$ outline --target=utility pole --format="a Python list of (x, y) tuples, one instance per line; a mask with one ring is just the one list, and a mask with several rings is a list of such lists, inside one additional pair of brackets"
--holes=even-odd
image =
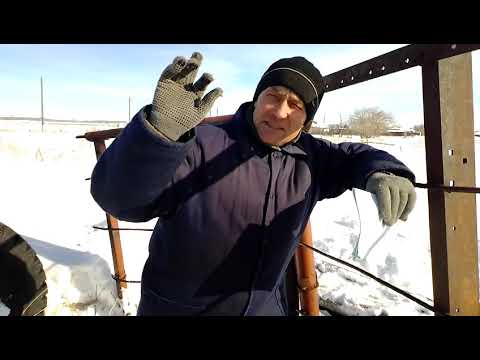
[(127, 122), (129, 122), (131, 118), (131, 97), (129, 97), (128, 100), (128, 118)]
[(40, 86), (41, 84), (41, 122), (42, 134), (44, 130), (44, 120), (43, 103), (43, 79), (41, 76)]
[(340, 136), (344, 135), (342, 134), (343, 132), (343, 122), (341, 112), (339, 112), (340, 121), (339, 134)]

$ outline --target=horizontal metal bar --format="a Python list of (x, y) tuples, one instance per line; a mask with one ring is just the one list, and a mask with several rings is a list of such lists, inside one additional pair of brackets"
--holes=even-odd
[(77, 139), (83, 138), (87, 140), (92, 142), (110, 139), (115, 138), (120, 134), (123, 129), (124, 128), (114, 128), (116, 129), (100, 130), (101, 131), (88, 132), (83, 135), (76, 136)]
[(139, 280), (128, 280), (125, 278), (119, 278), (117, 275), (111, 274), (112, 278), (118, 282), (125, 283), (141, 283), (141, 281)]
[(417, 66), (422, 65), (426, 62), (450, 57), (480, 49), (480, 44), (412, 44), (392, 51), (349, 67), (325, 76), (324, 79), (326, 92), (335, 90), (393, 73)]
[[(82, 135), (75, 136), (78, 139), (85, 139), (92, 142), (99, 141), (104, 141), (110, 139), (115, 138), (120, 135), (121, 131), (125, 128), (114, 128), (116, 129), (111, 129), (88, 132)], [(221, 123), (230, 120), (234, 115), (222, 115), (220, 116), (214, 116), (205, 118), (201, 123)]]
[(438, 185), (432, 185), (420, 183), (415, 183), (415, 187), (429, 189), (436, 190), (440, 190), (448, 192), (471, 193), (480, 193), (480, 188), (472, 187), (463, 187)]
[(152, 231), (155, 229), (143, 228), (120, 228), (116, 227), (116, 228), (105, 227), (95, 226), (91, 226), (95, 229), (98, 230), (102, 230), (123, 231), (129, 231), (127, 230), (134, 231)]

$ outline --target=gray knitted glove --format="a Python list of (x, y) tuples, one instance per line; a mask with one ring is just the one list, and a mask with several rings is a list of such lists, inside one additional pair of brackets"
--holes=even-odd
[(194, 52), (188, 61), (182, 57), (176, 57), (173, 61), (162, 73), (157, 85), (152, 103), (152, 110), (150, 115), (147, 120), (161, 135), (171, 140), (176, 141), (184, 134), (199, 124), (206, 116), (212, 107), (215, 100), (223, 94), (222, 89), (217, 88), (209, 92), (202, 98), (203, 94), (207, 87), (213, 80), (212, 75), (205, 73), (194, 83), (198, 69), (201, 64), (203, 57), (200, 53)]
[(379, 217), (385, 225), (392, 226), (399, 218), (405, 222), (408, 216), (414, 207), (416, 200), (416, 195), (413, 184), (406, 178), (380, 172), (375, 172), (368, 178), (366, 186), (366, 191), (374, 194), (379, 213)]

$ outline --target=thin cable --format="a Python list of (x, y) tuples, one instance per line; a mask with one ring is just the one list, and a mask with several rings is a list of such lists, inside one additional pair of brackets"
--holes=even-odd
[[(434, 307), (428, 304), (417, 298), (411, 294), (387, 282), (364, 270), (352, 264), (323, 252), (300, 241), (300, 245), (301, 245), (310, 249), (313, 251), (353, 269), (372, 279), (396, 292), (404, 296), (433, 312), (437, 315), (442, 315), (447, 316), (449, 315), (436, 311)], [(126, 280), (118, 278), (118, 276), (111, 274), (112, 278), (117, 281), (125, 283), (142, 283), (138, 280)], [(133, 230), (148, 231), (152, 231), (153, 229), (122, 228), (115, 229), (111, 227), (110, 230)], [(102, 228), (94, 226), (94, 228), (98, 228), (102, 230), (109, 230), (109, 228)], [(377, 242), (381, 239), (385, 233), (377, 240)]]
[[(436, 311), (434, 307), (426, 303), (407, 292), (399, 288), (354, 265), (338, 258), (332, 256), (306, 244), (300, 241), (300, 245), (304, 246), (324, 256), (356, 270), (366, 276), (402, 295), (435, 313), (435, 314), (448, 316), (446, 314)], [(153, 231), (153, 229), (143, 228), (111, 228), (107, 227), (93, 226), (94, 229), (103, 230), (119, 230), (142, 231)], [(358, 245), (361, 234), (361, 220), (360, 222), (360, 230), (354, 250), (353, 256), (358, 259)], [(127, 283), (141, 283), (141, 281), (135, 280), (123, 280), (112, 274), (112, 278), (117, 281)], [(370, 248), (366, 254), (365, 258), (372, 249), (385, 235), (388, 229), (388, 227)], [(358, 215), (360, 221), (360, 214), (357, 200), (354, 191), (353, 193)]]
[(357, 261), (365, 261), (369, 254), (380, 241), (381, 240), (385, 237), (386, 233), (392, 228), (390, 227), (386, 227), (385, 229), (376, 241), (373, 243), (365, 254), (365, 255), (362, 260), (358, 254), (359, 242), (361, 237), (362, 231), (362, 224), (361, 217), (359, 209), (358, 200), (357, 202), (356, 191), (353, 187), (352, 191), (357, 211), (358, 218), (359, 222), (359, 232), (354, 248), (352, 252), (352, 258)]
[(371, 278), (381, 284), (402, 295), (433, 312), (437, 315), (443, 315), (447, 316), (447, 314), (442, 313), (438, 311), (432, 306), (426, 303), (407, 292), (393, 285), (358, 267), (345, 261), (332, 256), (300, 241), (300, 245), (301, 245), (310, 249), (315, 252), (320, 254), (330, 259), (338, 262), (346, 266), (354, 269), (366, 276)]
[(359, 221), (359, 232), (358, 237), (353, 250), (352, 255), (353, 259), (358, 260), (359, 258), (358, 253), (358, 249), (360, 238), (361, 238), (362, 228), (361, 223), (362, 225), (359, 208), (356, 196), (355, 188), (353, 188), (352, 191), (356, 207), (358, 217)]
[(392, 226), (386, 226), (384, 230), (380, 236), (378, 238), (370, 247), (365, 254), (362, 260), (362, 261), (366, 261), (367, 258), (370, 253), (377, 244), (384, 238), (388, 231), (389, 232), (391, 230)]

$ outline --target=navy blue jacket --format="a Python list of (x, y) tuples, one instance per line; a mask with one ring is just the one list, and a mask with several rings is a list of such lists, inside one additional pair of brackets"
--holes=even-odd
[(97, 163), (92, 174), (91, 193), (102, 209), (121, 220), (132, 222), (142, 222), (159, 217), (149, 243), (149, 256), (143, 271), (139, 315), (285, 315), (285, 304), (279, 286), (316, 202), (326, 198), (334, 198), (353, 187), (364, 189), (367, 177), (375, 171), (384, 170), (414, 180), (414, 174), (402, 163), (388, 153), (360, 143), (348, 143), (336, 144), (304, 134), (294, 143), (285, 146), (279, 151), (264, 145), (256, 139), (246, 118), (251, 115), (251, 103), (245, 103), (239, 109), (232, 120), (220, 125), (199, 125), (181, 141), (170, 142), (163, 139), (146, 123), (147, 106), (140, 111), (106, 150)]

